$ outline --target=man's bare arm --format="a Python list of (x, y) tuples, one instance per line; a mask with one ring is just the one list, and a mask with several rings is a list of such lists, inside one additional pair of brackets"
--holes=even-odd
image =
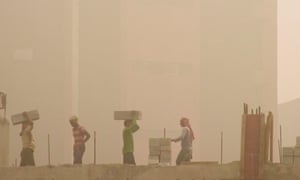
[(84, 142), (86, 143), (90, 138), (91, 137), (88, 131), (85, 130), (85, 138)]
[(26, 127), (23, 131), (26, 132), (28, 132), (32, 130), (33, 128), (33, 121), (30, 117), (28, 113), (29, 112), (24, 111), (26, 112), (23, 112), (24, 117), (25, 117), (30, 124), (30, 125)]
[(30, 117), (28, 113), (29, 112), (24, 111), (23, 114), (23, 116), (28, 120), (26, 121), (32, 122), (33, 121)]

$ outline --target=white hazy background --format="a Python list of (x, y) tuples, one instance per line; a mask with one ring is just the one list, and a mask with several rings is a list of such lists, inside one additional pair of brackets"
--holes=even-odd
[(300, 2), (296, 0), (279, 0), (278, 3), (278, 104), (279, 102), (278, 114), (279, 120), (282, 127), (282, 133), (283, 145), (287, 147), (291, 147), (295, 146), (296, 142), (296, 137), (300, 135), (298, 128), (300, 126), (299, 119), (300, 115), (299, 111), (300, 105), (300, 83), (299, 79), (300, 73), (299, 69), (300, 69), (300, 35), (300, 15), (298, 9)]
[(300, 75), (300, 24), (300, 15), (298, 9), (300, 2), (296, 0), (278, 0), (278, 103), (281, 103), (293, 100), (300, 97), (300, 81), (298, 80)]
[[(264, 111), (277, 111), (277, 102), (283, 102), (298, 97), (300, 86), (297, 81), (299, 54), (297, 50), (299, 46), (297, 6), (296, 1), (278, 1), (278, 25), (276, 18), (276, 0), (229, 1), (209, 0), (168, 0), (162, 1), (142, 0), (94, 0), (77, 2), (70, 0), (55, 1), (47, 0), (40, 1), (36, 0), (19, 1), (15, 0), (0, 0), (0, 90), (8, 93), (8, 116), (26, 110), (39, 109), (42, 118), (35, 125), (34, 134), (37, 146), (35, 154), (37, 165), (47, 165), (47, 134), (51, 135), (51, 164), (72, 163), (72, 134), (68, 119), (74, 112), (78, 114), (82, 125), (92, 133), (97, 131), (97, 163), (121, 163), (122, 159), (121, 151), (122, 145), (122, 122), (113, 120), (113, 110), (137, 109), (142, 111), (144, 119), (139, 122), (141, 128), (135, 135), (136, 160), (138, 164), (147, 164), (148, 152), (148, 138), (153, 137), (163, 137), (163, 128), (167, 128), (167, 137), (176, 137), (181, 131), (178, 122), (181, 116), (190, 117), (196, 136), (194, 143), (194, 161), (220, 161), (220, 132), (224, 132), (224, 162), (238, 160), (240, 151), (240, 135), (242, 103), (247, 101), (252, 108), (262, 105)], [(11, 126), (10, 139), (10, 163), (18, 162), (21, 149), (19, 133), (20, 126)], [(84, 163), (93, 163), (93, 140), (88, 142)], [(179, 150), (179, 144), (173, 144), (173, 163)], [(277, 51), (277, 35), (276, 26), (278, 26), (278, 54)]]

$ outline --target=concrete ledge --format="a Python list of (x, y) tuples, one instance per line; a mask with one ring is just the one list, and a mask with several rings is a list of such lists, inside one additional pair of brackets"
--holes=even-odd
[(200, 161), (196, 162), (183, 162), (180, 164), (185, 165), (218, 165), (218, 161)]
[(223, 165), (200, 165), (178, 166), (167, 166), (163, 167), (159, 166), (137, 166), (115, 165), (81, 165), (72, 166), (67, 165), (62, 166), (42, 167), (36, 167), (0, 168), (0, 180), (178, 180), (211, 179), (217, 180), (224, 179), (237, 179), (239, 176), (239, 165), (234, 163)]

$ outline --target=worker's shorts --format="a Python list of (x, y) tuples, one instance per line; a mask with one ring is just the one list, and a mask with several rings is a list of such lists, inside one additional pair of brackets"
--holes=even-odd
[(85, 150), (85, 145), (84, 144), (80, 145), (74, 146), (73, 151), (73, 164), (82, 164), (82, 160)]
[(135, 164), (135, 159), (133, 153), (134, 152), (130, 152), (123, 154), (123, 164), (130, 164), (135, 165), (136, 163)]
[(23, 148), (21, 152), (21, 161), (20, 166), (35, 166), (35, 163), (33, 154), (33, 150), (30, 148)]
[(188, 149), (181, 149), (181, 150), (177, 157), (176, 161), (176, 165), (180, 165), (182, 161), (183, 163), (183, 161), (185, 162), (189, 162), (192, 158), (192, 150)]

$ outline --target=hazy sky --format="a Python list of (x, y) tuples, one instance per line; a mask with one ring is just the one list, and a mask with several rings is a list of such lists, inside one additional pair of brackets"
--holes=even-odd
[[(222, 130), (226, 138), (224, 145), (224, 162), (239, 159), (240, 119), (242, 102), (247, 102), (252, 106), (262, 104), (266, 110), (276, 109), (276, 100), (275, 49), (275, 14), (271, 7), (264, 9), (262, 1), (232, 1), (224, 2), (216, 0), (204, 1), (189, 0), (184, 2), (180, 0), (164, 1), (142, 1), (138, 0), (104, 1), (82, 1), (80, 8), (79, 49), (80, 58), (79, 95), (79, 113), (81, 122), (90, 132), (97, 131), (99, 152), (98, 163), (121, 163), (121, 139), (122, 123), (112, 120), (112, 111), (120, 109), (142, 109), (144, 120), (139, 122), (142, 128), (136, 137), (138, 163), (146, 163), (148, 156), (148, 137), (161, 137), (163, 127), (167, 127), (169, 137), (177, 136), (180, 132), (178, 124), (179, 117), (184, 116), (191, 118), (197, 139), (194, 144), (194, 160), (219, 160), (219, 137)], [(51, 135), (53, 164), (70, 163), (72, 158), (72, 138), (70, 125), (67, 120), (71, 113), (72, 100), (71, 96), (72, 14), (67, 0), (65, 4), (58, 1), (26, 1), (10, 0), (0, 5), (0, 51), (0, 73), (1, 89), (9, 94), (9, 115), (29, 109), (38, 108), (43, 119), (36, 123), (35, 130), (37, 147), (36, 154), (38, 165), (47, 163), (46, 148), (47, 133)], [(300, 66), (298, 48), (300, 44), (300, 39), (297, 33), (300, 29), (300, 20), (296, 13), (300, 4), (299, 0), (280, 0), (279, 4), (278, 39), (278, 99), (279, 103), (300, 97), (300, 84), (297, 77)], [(20, 141), (18, 135), (20, 127), (12, 126), (10, 159), (19, 158)], [(85, 163), (93, 162), (92, 141), (89, 141)], [(270, 15), (271, 22), (266, 23), (266, 30), (260, 24), (266, 20), (255, 17), (265, 13)], [(173, 160), (177, 156), (179, 145), (175, 144), (173, 151)], [(231, 42), (231, 46), (224, 46), (224, 42)], [(262, 87), (261, 83), (270, 83)], [(246, 74), (251, 68), (256, 69)], [(244, 83), (246, 78), (250, 83)], [(240, 8), (231, 8), (235, 5)]]
[(278, 3), (278, 103), (285, 102), (300, 97), (300, 83), (299, 79), (300, 73), (299, 68), (300, 70), (300, 38), (299, 34), (300, 30), (300, 17), (298, 8), (300, 7), (300, 1), (296, 0), (279, 0)]

